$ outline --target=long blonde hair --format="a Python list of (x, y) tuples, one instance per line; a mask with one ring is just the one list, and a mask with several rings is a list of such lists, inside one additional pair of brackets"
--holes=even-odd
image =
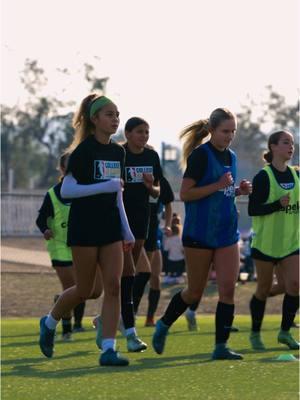
[(97, 98), (100, 97), (98, 93), (92, 93), (83, 99), (78, 110), (74, 115), (72, 121), (72, 126), (75, 131), (72, 142), (66, 150), (65, 153), (70, 153), (84, 140), (90, 135), (94, 133), (94, 125), (90, 118), (89, 112), (91, 103)]
[(186, 162), (188, 157), (195, 148), (204, 142), (205, 137), (207, 142), (210, 139), (211, 131), (217, 128), (224, 120), (235, 119), (235, 115), (227, 109), (223, 108), (218, 108), (213, 111), (208, 119), (202, 119), (195, 122), (188, 126), (183, 129), (179, 136), (182, 141), (183, 139), (183, 147), (181, 161), (181, 165), (183, 169), (186, 167)]

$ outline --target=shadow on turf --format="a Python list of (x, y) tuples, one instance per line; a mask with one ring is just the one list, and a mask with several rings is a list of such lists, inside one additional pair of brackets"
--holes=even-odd
[[(138, 365), (134, 364), (127, 367), (101, 367), (97, 365), (88, 367), (64, 369), (57, 370), (54, 364), (56, 360), (63, 359), (68, 357), (81, 356), (86, 355), (91, 352), (77, 352), (66, 356), (57, 357), (50, 359), (53, 370), (49, 369), (43, 371), (35, 369), (35, 367), (42, 363), (44, 367), (46, 361), (48, 360), (44, 358), (42, 359), (35, 358), (18, 360), (23, 363), (17, 366), (14, 359), (10, 362), (13, 367), (13, 370), (8, 372), (2, 372), (2, 377), (15, 376), (32, 377), (44, 379), (64, 379), (70, 377), (83, 376), (96, 373), (105, 374), (114, 372), (117, 373), (131, 373), (136, 371), (166, 368), (176, 368), (182, 366), (186, 366), (204, 364), (213, 362), (210, 358), (212, 353), (177, 356), (171, 357), (145, 358), (137, 360)], [(32, 365), (28, 365), (31, 361)]]
[[(83, 342), (90, 342), (96, 339), (91, 339), (91, 337), (82, 337), (83, 333), (74, 333), (72, 336), (72, 340), (69, 342), (64, 342), (61, 338), (61, 334), (58, 334), (56, 340), (55, 338), (55, 343), (59, 344), (60, 343), (69, 344)], [(28, 342), (12, 342), (4, 344), (1, 345), (2, 348), (17, 347), (26, 347), (34, 345), (38, 345), (39, 335), (40, 334), (37, 334), (33, 335), (29, 335), (36, 338), (36, 340)]]
[[(37, 333), (20, 334), (6, 335), (4, 334), (1, 335), (2, 339), (9, 338), (27, 337), (35, 337), (39, 335), (39, 331), (35, 332)], [(73, 335), (80, 335), (84, 333), (95, 331), (95, 329), (93, 328), (85, 328), (85, 332), (73, 333)], [(3, 329), (2, 328), (2, 332), (3, 334)]]
[(31, 364), (39, 364), (48, 360), (51, 361), (58, 360), (62, 360), (70, 358), (77, 357), (87, 356), (91, 354), (93, 354), (93, 352), (89, 351), (76, 351), (78, 352), (73, 352), (69, 354), (63, 355), (58, 355), (51, 359), (48, 359), (42, 356), (38, 356), (34, 358), (22, 358), (17, 360), (15, 359), (3, 359), (2, 357), (1, 364), (3, 366), (10, 366), (14, 367), (18, 364), (22, 364), (26, 365)]

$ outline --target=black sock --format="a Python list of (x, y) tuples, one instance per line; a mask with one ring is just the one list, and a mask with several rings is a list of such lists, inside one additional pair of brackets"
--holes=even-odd
[(199, 301), (194, 303), (189, 306), (189, 309), (193, 311), (196, 311), (197, 307), (198, 308), (200, 301), (199, 299)]
[(251, 328), (253, 332), (260, 332), (262, 323), (263, 321), (266, 303), (266, 300), (260, 300), (255, 297), (255, 295), (253, 295), (250, 302), (250, 309), (252, 321), (252, 328)]
[(82, 302), (75, 307), (73, 311), (74, 315), (74, 321), (75, 319), (74, 326), (75, 328), (81, 327), (83, 317), (85, 308), (85, 302)]
[(189, 306), (187, 303), (185, 303), (181, 296), (181, 291), (174, 295), (169, 304), (162, 318), (161, 318), (164, 323), (169, 326), (171, 326), (185, 311)]
[(216, 331), (215, 336), (216, 344), (222, 343), (226, 343), (229, 337), (232, 324), (234, 317), (234, 304), (228, 304), (220, 302), (218, 302), (216, 311), (215, 322)]
[(132, 296), (134, 280), (134, 276), (126, 276), (121, 278), (121, 313), (123, 322), (125, 329), (131, 328), (135, 326), (134, 320), (134, 316), (133, 301)]
[(63, 318), (62, 321), (62, 334), (71, 333), (72, 331), (72, 329), (71, 318)]
[(281, 329), (285, 331), (289, 331), (293, 323), (296, 314), (299, 308), (299, 296), (292, 296), (288, 294), (285, 294), (283, 301), (282, 308), (282, 316)]
[(154, 315), (157, 309), (158, 304), (160, 297), (160, 290), (157, 290), (150, 288), (148, 296), (148, 307), (147, 316), (148, 318), (152, 318)]
[(134, 279), (133, 292), (133, 302), (134, 312), (137, 313), (140, 302), (144, 293), (144, 290), (147, 283), (150, 278), (151, 274), (152, 273), (146, 272), (141, 272), (136, 275)]

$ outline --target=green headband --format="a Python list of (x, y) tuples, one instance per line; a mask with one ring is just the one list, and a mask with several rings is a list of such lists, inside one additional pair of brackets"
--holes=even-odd
[(99, 97), (94, 100), (93, 101), (90, 107), (89, 115), (91, 119), (101, 108), (102, 108), (108, 104), (112, 103), (112, 101), (108, 98), (104, 96), (100, 96), (102, 97)]

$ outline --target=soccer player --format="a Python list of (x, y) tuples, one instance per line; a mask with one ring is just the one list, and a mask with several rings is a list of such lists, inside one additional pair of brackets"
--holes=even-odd
[[(216, 321), (215, 348), (212, 355), (213, 360), (230, 359), (235, 360), (242, 359), (241, 355), (229, 349), (227, 345), (234, 316), (234, 292), (239, 270), (239, 249), (238, 245), (239, 235), (237, 227), (238, 214), (235, 204), (235, 195), (248, 195), (251, 190), (251, 183), (245, 180), (240, 183), (239, 187), (235, 187), (237, 163), (236, 155), (229, 147), (235, 135), (237, 126), (236, 117), (228, 109), (218, 108), (212, 112), (209, 119), (197, 121), (182, 131), (181, 138), (185, 139), (183, 150), (183, 161), (188, 160), (181, 187), (180, 196), (185, 204), (185, 219), (183, 231), (183, 242), (186, 262), (187, 280), (187, 287), (173, 297), (161, 319), (156, 323), (156, 327), (152, 342), (155, 351), (160, 354), (164, 351), (165, 343), (169, 328), (190, 305), (200, 300), (205, 287), (212, 261), (216, 270), (219, 299), (216, 312)], [(210, 139), (203, 144), (204, 139)]]
[(161, 213), (164, 211), (164, 229), (165, 234), (170, 234), (171, 230), (172, 208), (172, 203), (174, 200), (174, 194), (168, 180), (162, 176), (160, 180), (160, 196), (156, 199), (150, 197), (150, 218), (148, 235), (144, 245), (144, 249), (139, 258), (137, 266), (137, 271), (134, 282), (133, 291), (133, 301), (135, 314), (137, 314), (139, 305), (145, 289), (146, 284), (150, 279), (150, 287), (148, 297), (148, 306), (145, 326), (154, 326), (154, 317), (160, 297), (160, 274), (162, 270), (162, 265), (161, 242), (158, 237), (159, 229), (159, 221)]
[[(70, 200), (62, 198), (60, 192), (67, 165), (68, 155), (65, 154), (60, 157), (59, 168), (61, 175), (60, 182), (48, 190), (45, 196), (37, 218), (36, 223), (47, 243), (47, 248), (51, 261), (53, 267), (60, 281), (63, 290), (67, 289), (75, 284), (71, 249), (67, 245), (67, 229), (70, 206)], [(82, 320), (84, 314), (85, 302), (82, 302), (73, 309), (75, 322), (73, 329), (71, 321), (72, 313), (68, 311), (62, 318), (62, 339), (66, 341), (70, 340), (72, 331), (77, 332), (83, 331)], [(60, 296), (55, 295), (55, 301)]]
[(63, 182), (61, 191), (62, 197), (72, 198), (68, 227), (68, 245), (71, 246), (76, 276), (76, 284), (63, 292), (49, 314), (40, 319), (40, 349), (46, 357), (53, 357), (55, 329), (59, 321), (65, 313), (90, 297), (99, 287), (97, 282), (98, 264), (100, 267), (104, 290), (104, 296), (102, 309), (103, 327), (102, 353), (99, 360), (100, 365), (107, 366), (125, 366), (129, 363), (128, 359), (122, 356), (116, 350), (116, 332), (119, 321), (120, 311), (120, 283), (123, 266), (123, 246), (127, 251), (134, 245), (134, 238), (130, 230), (124, 209), (122, 197), (122, 182), (121, 178), (125, 160), (125, 153), (123, 147), (112, 142), (110, 138), (116, 131), (119, 125), (119, 112), (117, 107), (108, 97), (92, 94), (83, 99), (78, 112), (74, 115), (73, 125), (75, 129), (75, 136), (71, 146), (72, 152), (68, 163), (67, 174)]
[(299, 172), (288, 165), (294, 154), (294, 142), (293, 135), (285, 130), (272, 133), (268, 140), (268, 151), (264, 154), (265, 166), (253, 179), (253, 191), (249, 198), (249, 214), (252, 218), (253, 239), (251, 245), (251, 255), (255, 262), (257, 278), (257, 288), (250, 302), (250, 307), (252, 322), (250, 341), (252, 348), (256, 350), (264, 350), (265, 346), (262, 340), (260, 333), (263, 320), (266, 302), (272, 286), (275, 264), (283, 277), (285, 294), (283, 299), (281, 328), (278, 337), (278, 342), (286, 345), (291, 349), (299, 349), (299, 343), (292, 337), (290, 330), (299, 306), (299, 178)]

